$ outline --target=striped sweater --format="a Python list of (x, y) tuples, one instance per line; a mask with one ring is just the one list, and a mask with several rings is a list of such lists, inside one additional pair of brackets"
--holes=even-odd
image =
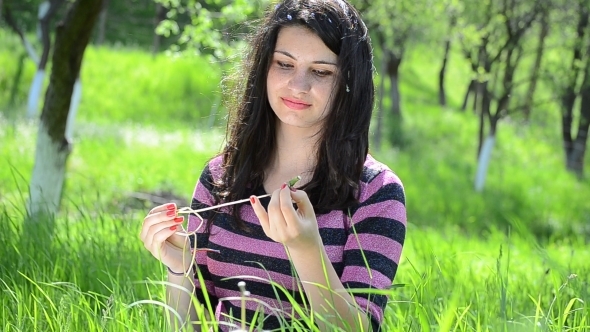
[[(241, 317), (240, 293), (237, 283), (244, 280), (251, 299), (260, 301), (246, 301), (246, 318), (249, 323), (256, 313), (264, 318), (264, 330), (276, 329), (282, 324), (297, 324), (298, 316), (289, 302), (290, 296), (304, 308), (307, 302), (301, 285), (296, 278), (283, 245), (275, 242), (266, 236), (250, 204), (244, 204), (239, 208), (240, 215), (251, 231), (247, 233), (232, 226), (232, 216), (227, 208), (201, 213), (202, 219), (214, 218), (211, 233), (206, 233), (204, 223), (194, 215), (190, 215), (187, 230), (191, 232), (198, 228), (196, 235), (196, 247), (212, 249), (216, 251), (197, 251), (196, 262), (204, 285), (203, 289), (195, 276), (196, 296), (204, 304), (206, 294), (219, 321), (236, 323)], [(359, 205), (349, 207), (348, 211), (336, 210), (316, 216), (320, 235), (331, 263), (346, 288), (367, 288), (386, 289), (392, 284), (398, 265), (405, 237), (406, 223), (405, 195), (401, 180), (387, 167), (368, 154), (361, 177)], [(203, 171), (194, 191), (191, 207), (196, 209), (214, 205), (212, 180), (220, 178), (222, 157), (218, 156), (210, 161)], [(368, 313), (374, 330), (379, 330), (387, 300), (385, 295), (365, 294), (353, 294), (357, 304)], [(266, 193), (261, 186), (251, 193), (258, 196)], [(260, 200), (266, 208), (270, 198)], [(191, 247), (195, 248), (195, 237), (191, 237)]]

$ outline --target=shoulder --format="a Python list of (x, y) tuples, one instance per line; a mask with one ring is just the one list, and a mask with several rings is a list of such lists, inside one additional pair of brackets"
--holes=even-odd
[(361, 175), (359, 200), (361, 204), (376, 195), (382, 196), (399, 201), (405, 205), (405, 197), (404, 186), (398, 175), (390, 169), (390, 167), (375, 159), (372, 155), (368, 154)]
[(223, 155), (219, 154), (210, 159), (205, 166), (202, 173), (201, 178), (207, 178), (213, 180), (218, 180), (221, 178), (223, 171)]

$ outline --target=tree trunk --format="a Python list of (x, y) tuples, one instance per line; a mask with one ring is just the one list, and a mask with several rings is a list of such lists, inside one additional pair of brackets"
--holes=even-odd
[(401, 62), (401, 58), (396, 56), (393, 52), (387, 51), (386, 63), (387, 73), (390, 82), (389, 91), (391, 106), (391, 119), (388, 136), (390, 141), (393, 146), (401, 147), (403, 144), (403, 134), (402, 117), (400, 96), (399, 89), (399, 67)]
[[(562, 117), (562, 137), (566, 163), (566, 168), (571, 170), (570, 165), (572, 161), (571, 156), (573, 155), (574, 143), (574, 139), (572, 134), (573, 116), (573, 109), (577, 95), (576, 90), (576, 85), (581, 72), (579, 64), (582, 60), (583, 54), (582, 46), (586, 37), (586, 29), (590, 23), (588, 16), (588, 12), (582, 6), (579, 11), (578, 21), (576, 30), (577, 34), (573, 50), (573, 56), (568, 84), (564, 89), (560, 97)], [(587, 70), (583, 81), (587, 82)]]
[(45, 76), (47, 62), (48, 62), (51, 45), (49, 26), (51, 20), (63, 2), (63, 0), (54, 0), (50, 2), (46, 1), (39, 5), (39, 32), (43, 47), (41, 58), (39, 59), (37, 71), (35, 75), (29, 91), (27, 106), (27, 115), (30, 119), (36, 116), (43, 83)]
[(98, 29), (97, 45), (101, 45), (104, 43), (106, 26), (107, 16), (108, 12), (108, 8), (110, 0), (103, 0), (103, 3), (101, 11), (99, 16)]
[(476, 192), (481, 192), (484, 188), (488, 170), (496, 140), (497, 126), (499, 118), (491, 118), (490, 121), (490, 131), (488, 135), (482, 145), (481, 151), (478, 157), (478, 161), (476, 174), (474, 186)]
[(485, 82), (477, 83), (476, 89), (478, 97), (479, 105), (479, 125), (478, 142), (477, 157), (479, 158), (481, 154), (484, 139), (485, 135), (485, 121), (489, 114), (489, 110), (491, 106), (491, 98), (490, 94), (488, 90), (488, 81), (483, 81)]
[(157, 3), (156, 5), (156, 9), (154, 19), (154, 35), (152, 47), (152, 53), (155, 54), (159, 52), (161, 41), (161, 35), (155, 32), (156, 27), (157, 28), (161, 21), (163, 21), (166, 17), (167, 12), (167, 8), (162, 5), (163, 4)]
[(385, 86), (386, 59), (384, 57), (381, 62), (381, 71), (379, 89), (378, 94), (379, 102), (377, 112), (377, 122), (375, 132), (374, 140), (377, 151), (380, 151), (382, 147), (383, 127), (384, 108)]
[(530, 118), (530, 116), (535, 92), (540, 70), (542, 57), (544, 52), (545, 40), (549, 32), (548, 17), (549, 13), (546, 9), (542, 14), (540, 21), (540, 26), (539, 43), (536, 51), (534, 63), (532, 68), (531, 81), (525, 98), (525, 102), (523, 110), (524, 117), (527, 122)]
[(445, 48), (442, 65), (439, 74), (439, 102), (440, 106), (446, 106), (446, 101), (445, 84), (444, 84), (447, 65), (451, 42), (448, 39), (445, 43)]
[(67, 119), (65, 133), (65, 137), (68, 142), (73, 142), (73, 134), (75, 123), (77, 113), (81, 99), (82, 91), (82, 86), (79, 76), (75, 82), (72, 95), (70, 106)]
[(37, 221), (39, 216), (45, 214), (53, 215), (58, 211), (65, 175), (66, 162), (72, 147), (65, 137), (65, 128), (75, 82), (79, 74), (85, 49), (89, 41), (93, 27), (101, 10), (102, 0), (77, 0), (70, 7), (63, 22), (56, 27), (55, 50), (52, 57), (52, 70), (49, 84), (46, 95), (38, 133), (34, 167), (30, 184), (30, 197), (27, 209), (32, 221)]
[(386, 66), (388, 75), (390, 79), (391, 84), (390, 89), (391, 102), (392, 106), (391, 110), (393, 115), (401, 117), (402, 112), (401, 112), (399, 88), (399, 67), (403, 58), (397, 56), (393, 51), (386, 50), (387, 56), (387, 62)]
[(566, 166), (573, 147), (573, 136), (571, 131), (573, 122), (573, 109), (576, 99), (575, 86), (569, 86), (564, 93), (561, 98), (562, 116), (562, 135), (563, 145), (566, 157)]
[(485, 140), (483, 147), (478, 159), (477, 168), (474, 186), (476, 192), (481, 192), (484, 187), (490, 161), (491, 161), (491, 157), (495, 143), (495, 135), (490, 134)]
[(399, 88), (399, 67), (402, 60), (401, 56), (398, 57), (392, 50), (383, 50), (387, 53), (386, 60), (386, 68), (390, 83), (390, 92), (389, 90), (391, 105), (391, 125), (389, 133), (389, 141), (395, 146), (402, 146), (403, 142), (402, 122), (403, 118), (402, 115)]
[(463, 103), (461, 109), (462, 111), (466, 111), (469, 98), (470, 94), (474, 94), (473, 98), (476, 99), (477, 97), (476, 89), (475, 89), (477, 82), (475, 79), (472, 79), (469, 84), (464, 96)]
[[(480, 83), (478, 75), (479, 71), (479, 61), (481, 61), (481, 54), (478, 55), (477, 60), (474, 60), (470, 54), (471, 53), (466, 52), (467, 57), (470, 61), (472, 72), (477, 77), (470, 81), (469, 85), (466, 92), (461, 110), (466, 111), (469, 98), (470, 94), (474, 95), (473, 96), (472, 105), (472, 111), (477, 114), (478, 104), (478, 100), (480, 91), (479, 90)], [(479, 52), (481, 53), (481, 47)]]
[(588, 133), (590, 126), (590, 57), (587, 60), (585, 75), (580, 93), (581, 97), (580, 110), (580, 119), (578, 125), (577, 135), (567, 156), (567, 169), (575, 173), (579, 178), (583, 178), (585, 152), (586, 152)]

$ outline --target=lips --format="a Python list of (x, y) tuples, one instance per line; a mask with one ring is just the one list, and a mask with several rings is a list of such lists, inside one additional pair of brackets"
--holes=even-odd
[(295, 110), (302, 110), (310, 107), (311, 105), (300, 100), (288, 98), (281, 98), (284, 104), (289, 108)]

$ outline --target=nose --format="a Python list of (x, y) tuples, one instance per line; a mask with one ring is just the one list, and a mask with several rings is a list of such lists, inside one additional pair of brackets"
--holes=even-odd
[(306, 93), (310, 90), (311, 86), (310, 82), (310, 78), (305, 70), (294, 70), (292, 75), (289, 79), (288, 84), (288, 88), (297, 93)]

